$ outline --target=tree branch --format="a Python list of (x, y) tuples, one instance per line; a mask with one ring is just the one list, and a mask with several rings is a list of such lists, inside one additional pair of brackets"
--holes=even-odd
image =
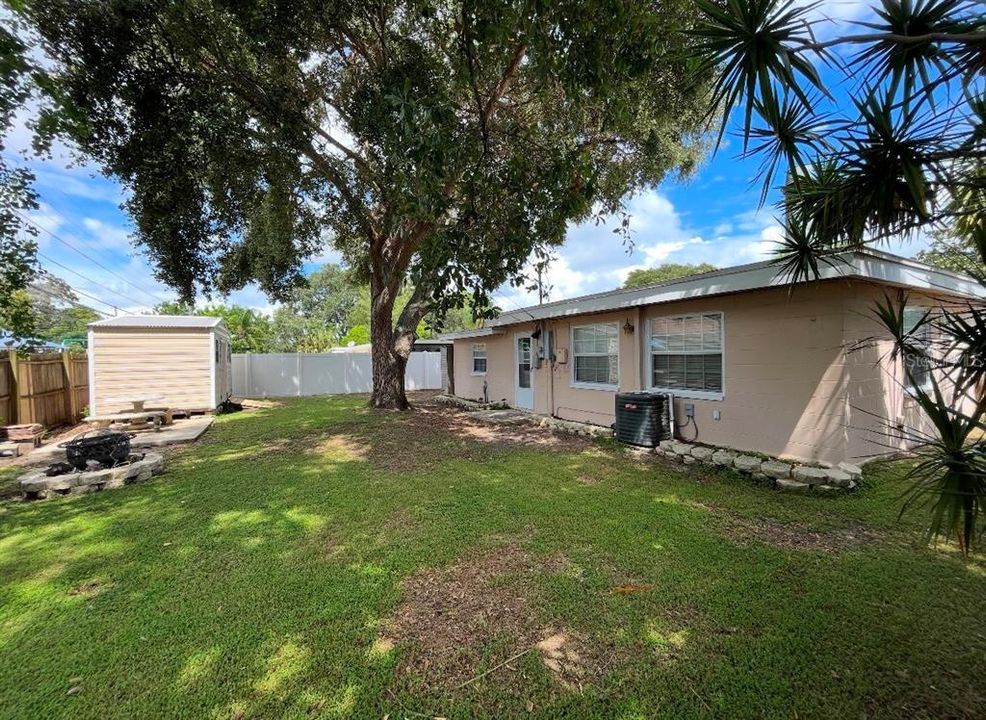
[(527, 52), (527, 44), (523, 42), (517, 45), (511, 58), (510, 62), (504, 72), (489, 98), (481, 115), (481, 122), (484, 127), (487, 125), (494, 112), (496, 104), (507, 90), (515, 78), (518, 69)]
[[(378, 234), (371, 221), (368, 207), (355, 193), (343, 175), (314, 145), (310, 140), (293, 137), (286, 132), (276, 104), (268, 99), (266, 89), (258, 80), (235, 69), (231, 69), (222, 63), (220, 54), (208, 49), (203, 41), (203, 49), (206, 54), (201, 61), (206, 68), (224, 77), (238, 91), (238, 95), (264, 117), (293, 145), (313, 163), (336, 190), (340, 193), (351, 213), (355, 216), (371, 243)], [(362, 163), (364, 170), (373, 177), (364, 159), (344, 146), (302, 113), (298, 118), (315, 133), (334, 146), (342, 148), (354, 163)]]
[(402, 343), (407, 343), (408, 352), (413, 342), (410, 337), (416, 337), (416, 328), (427, 312), (431, 293), (431, 288), (424, 283), (418, 283), (415, 287), (410, 297), (401, 312), (395, 327), (395, 348), (399, 353), (402, 348)]
[(370, 66), (374, 65), (372, 54), (367, 46), (357, 34), (349, 27), (341, 24), (338, 29), (342, 36), (353, 52), (362, 58)]
[(796, 37), (791, 40), (798, 43), (800, 47), (791, 49), (796, 52), (803, 50), (820, 51), (832, 47), (844, 44), (858, 44), (888, 41), (904, 45), (921, 44), (931, 42), (948, 42), (978, 44), (986, 42), (986, 32), (977, 32), (957, 33), (935, 32), (918, 35), (902, 35), (890, 33), (873, 33), (853, 35), (838, 37), (825, 41), (811, 41)]
[(318, 136), (322, 138), (330, 145), (338, 149), (369, 177), (372, 177), (373, 172), (365, 158), (358, 153), (337, 140), (317, 124), (306, 119), (306, 122)]
[(357, 197), (340, 171), (336, 168), (310, 143), (300, 149), (313, 163), (332, 185), (336, 188), (363, 229), (371, 243), (377, 237), (377, 233), (370, 218), (369, 210), (365, 203)]

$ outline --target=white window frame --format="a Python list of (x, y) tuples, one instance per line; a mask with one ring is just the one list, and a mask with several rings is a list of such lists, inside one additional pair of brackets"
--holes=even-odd
[[(726, 387), (725, 313), (717, 310), (711, 310), (669, 315), (663, 315), (647, 319), (646, 323), (643, 349), (646, 356), (646, 382), (649, 391), (667, 393), (677, 398), (688, 399), (720, 401), (724, 400)], [(652, 321), (659, 319), (667, 321), (681, 318), (707, 315), (718, 315), (720, 320), (720, 350), (722, 370), (722, 390), (717, 392), (667, 388), (650, 385), (653, 381), (653, 352), (651, 348)], [(689, 354), (687, 353), (668, 353), (672, 354)], [(698, 354), (710, 354), (708, 353), (694, 353)]]
[[(618, 322), (612, 321), (610, 322), (601, 322), (585, 323), (571, 326), (569, 339), (570, 343), (569, 352), (569, 360), (571, 368), (570, 375), (570, 387), (580, 389), (610, 391), (619, 390), (620, 360), (620, 330)], [(615, 328), (617, 340), (616, 371), (617, 380), (616, 384), (606, 383), (595, 383), (576, 380), (575, 330), (597, 326), (609, 326)], [(589, 356), (601, 356), (610, 357), (609, 353), (604, 354), (595, 353), (582, 355)]]
[[(931, 374), (934, 370), (928, 367), (927, 380), (923, 385), (917, 386), (912, 386), (909, 379), (906, 366), (907, 361), (905, 353), (901, 353), (900, 358), (902, 373), (902, 383), (905, 394), (909, 397), (916, 397), (916, 390), (928, 392), (933, 388)], [(929, 307), (918, 305), (905, 306), (904, 311), (905, 323), (907, 314), (919, 315), (922, 317), (927, 313), (933, 313), (933, 309)], [(934, 342), (933, 331), (933, 326), (926, 325), (929, 343)]]
[[(489, 361), (488, 356), (488, 348), (486, 343), (473, 343), (471, 346), (471, 375), (479, 377), (487, 374)], [(487, 370), (481, 371), (477, 371), (475, 362), (477, 358), (476, 353), (478, 348), (482, 348), (483, 355), (482, 357), (486, 362), (486, 366)]]

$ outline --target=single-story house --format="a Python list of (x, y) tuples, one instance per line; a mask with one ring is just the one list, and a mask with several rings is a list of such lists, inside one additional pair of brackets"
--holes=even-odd
[(902, 362), (890, 360), (891, 343), (872, 313), (877, 300), (904, 292), (916, 318), (923, 308), (986, 299), (985, 289), (972, 278), (885, 253), (869, 250), (844, 254), (832, 267), (823, 267), (820, 281), (793, 286), (780, 277), (775, 263), (763, 262), (733, 267), (641, 288), (617, 290), (503, 312), (481, 328), (443, 336), (454, 343), (454, 386), (457, 397), (494, 401), (563, 419), (608, 426), (615, 421), (615, 393), (650, 390), (673, 395), (676, 433), (682, 440), (822, 464), (864, 461), (905, 445), (895, 427), (929, 429), (906, 386)]
[(217, 317), (140, 315), (113, 317), (88, 324), (89, 396), (89, 416), (104, 415), (133, 408), (132, 399), (161, 398), (146, 404), (181, 411), (211, 411), (217, 409), (232, 394), (231, 353), (230, 335), (222, 319)]

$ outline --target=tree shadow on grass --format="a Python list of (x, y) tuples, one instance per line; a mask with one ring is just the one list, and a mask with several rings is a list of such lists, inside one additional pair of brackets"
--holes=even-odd
[[(733, 700), (760, 686), (765, 715), (797, 707), (811, 714), (819, 688), (810, 679), (825, 676), (834, 664), (850, 677), (865, 677), (869, 667), (885, 667), (932, 632), (918, 629), (917, 640), (901, 636), (913, 621), (914, 605), (878, 606), (884, 595), (906, 597), (906, 576), (870, 585), (867, 576), (887, 572), (872, 552), (833, 557), (729, 543), (706, 530), (708, 512), (690, 504), (690, 494), (712, 489), (682, 487), (682, 497), (654, 498), (671, 482), (651, 469), (618, 465), (620, 459), (589, 444), (550, 451), (525, 435), (518, 441), (462, 436), (455, 415), (376, 413), (349, 399), (307, 401), (221, 418), (203, 441), (170, 457), (167, 476), (119, 491), (15, 507), (0, 518), (0, 620), (3, 705), (28, 716), (175, 715), (234, 717), (301, 715), (397, 717), (401, 711), (509, 716), (528, 713), (527, 700), (534, 698), (533, 716), (615, 714), (622, 709), (700, 715), (718, 707), (716, 693)], [(560, 686), (535, 655), (456, 692), (423, 693), (411, 678), (393, 682), (403, 648), (380, 648), (381, 629), (403, 598), (402, 581), (423, 569), (451, 566), (490, 537), (520, 538), (526, 552), (543, 558), (562, 552), (570, 567), (544, 580), (538, 603), (528, 606), (537, 626), (555, 621), (583, 638), (603, 637), (634, 654), (635, 662), (583, 691)], [(833, 706), (843, 710), (873, 690), (863, 687), (831, 687)], [(772, 671), (797, 656), (797, 683), (780, 687), (771, 684)], [(899, 648), (890, 650), (871, 630), (878, 618), (898, 637)], [(850, 652), (837, 639), (844, 632), (860, 634)], [(961, 716), (963, 707), (941, 700), (940, 711)], [(651, 586), (642, 592), (613, 593), (625, 586)], [(401, 461), (384, 467), (381, 459), (396, 454)], [(928, 593), (927, 613), (941, 605)], [(917, 561), (894, 549), (904, 565)]]

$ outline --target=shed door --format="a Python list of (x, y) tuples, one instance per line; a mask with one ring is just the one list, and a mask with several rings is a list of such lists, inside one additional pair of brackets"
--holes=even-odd
[(220, 405), (231, 396), (232, 392), (231, 383), (231, 346), (228, 340), (217, 336), (216, 339), (216, 362), (215, 366), (216, 376), (216, 406)]

